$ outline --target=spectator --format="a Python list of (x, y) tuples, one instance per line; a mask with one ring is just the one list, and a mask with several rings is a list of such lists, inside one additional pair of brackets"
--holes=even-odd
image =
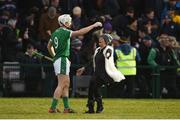
[(178, 28), (177, 24), (173, 22), (170, 16), (169, 15), (165, 15), (164, 17), (163, 15), (162, 21), (162, 25), (160, 31), (161, 34), (166, 34), (172, 36), (176, 36), (177, 38), (178, 34), (177, 36), (178, 31), (177, 33)]
[[(173, 10), (170, 10), (169, 13), (170, 17), (171, 17), (173, 22), (177, 25), (176, 26), (177, 31), (176, 29), (177, 35), (176, 33), (177, 41), (180, 41), (180, 15), (177, 14), (179, 13)], [(179, 22), (178, 23), (178, 21), (179, 21)]]
[(125, 31), (124, 29), (125, 33), (126, 34), (130, 37), (130, 44), (134, 47), (138, 47), (138, 37), (137, 24), (137, 20), (133, 18), (131, 19), (130, 19), (127, 25)]
[[(174, 50), (175, 53), (177, 57), (178, 62), (180, 62), (180, 49), (179, 49), (180, 48), (180, 43), (177, 41), (176, 37), (173, 36), (169, 36), (169, 41), (170, 41), (170, 48), (172, 48), (172, 50)], [(178, 63), (178, 64), (180, 64)]]
[(55, 7), (57, 9), (59, 6), (59, 0), (51, 0), (51, 6)]
[(71, 63), (70, 70), (70, 91), (73, 86), (73, 82), (72, 79), (73, 81), (73, 76), (76, 75), (76, 70), (80, 68), (81, 67), (82, 67), (81, 63), (80, 52), (82, 44), (81, 40), (78, 39), (72, 40), (71, 43), (70, 58)]
[(142, 42), (145, 36), (147, 36), (148, 32), (147, 34), (147, 28), (145, 27), (139, 27), (138, 30), (138, 45), (135, 47), (139, 48), (139, 46)]
[(39, 3), (40, 1), (38, 9), (39, 8), (40, 9), (40, 13), (44, 13), (48, 11), (48, 7), (50, 6), (50, 0), (40, 0)]
[(172, 53), (176, 55), (174, 56), (173, 56), (176, 61), (177, 61), (176, 64), (179, 65), (180, 65), (180, 61), (179, 56), (180, 58), (179, 54), (180, 48), (179, 50), (180, 47), (179, 42), (177, 42), (176, 38), (173, 36), (169, 36), (169, 38), (170, 46), (168, 47), (170, 47), (172, 52), (174, 52)]
[(169, 10), (177, 10), (178, 8), (178, 4), (177, 3), (179, 2), (175, 1), (169, 1)]
[(36, 7), (34, 7), (30, 9), (30, 11), (29, 15), (25, 18), (25, 22), (23, 26), (21, 27), (20, 36), (19, 34), (19, 39), (23, 40), (22, 41), (23, 47), (23, 52), (25, 52), (28, 44), (32, 44), (36, 46), (41, 43), (39, 43), (38, 35), (37, 32), (38, 34), (39, 18), (39, 9)]
[(43, 6), (46, 7), (44, 6), (48, 7), (50, 4), (50, 0), (41, 0)]
[(16, 2), (15, 2), (12, 0), (5, 0), (3, 4), (0, 8), (1, 11), (8, 11), (10, 14), (10, 18), (14, 18), (13, 19), (15, 18), (17, 13)]
[(107, 11), (107, 6), (106, 8), (107, 4), (106, 0), (91, 0), (93, 1), (89, 1), (88, 5), (87, 3), (88, 6), (91, 5), (89, 9), (87, 11), (88, 15), (91, 16), (91, 17), (96, 15), (97, 16), (101, 16), (109, 13)]
[(113, 18), (112, 23), (114, 30), (118, 32), (116, 33), (121, 36), (122, 35), (124, 34), (124, 30), (125, 30), (129, 22), (133, 17), (134, 19), (134, 9), (132, 7), (128, 7), (126, 11), (125, 15), (118, 15), (118, 16)]
[(16, 28), (16, 24), (17, 20), (13, 19), (10, 19), (8, 22), (8, 26), (4, 27), (2, 30), (2, 59), (3, 57), (2, 61), (16, 61), (16, 55), (18, 51), (18, 47), (19, 43), (17, 37)]
[(115, 63), (118, 70), (124, 75), (125, 75), (125, 79), (126, 78), (124, 82), (125, 82), (126, 88), (126, 93), (124, 97), (126, 97), (130, 98), (134, 97), (135, 93), (135, 84), (136, 68), (136, 61), (138, 62), (140, 61), (140, 57), (138, 51), (137, 52), (136, 48), (132, 47), (129, 42), (130, 42), (128, 37), (121, 36), (121, 39), (120, 39), (122, 43), (121, 44), (118, 48), (115, 49)]
[(36, 7), (40, 8), (41, 10), (41, 4), (42, 6), (41, 0), (30, 0), (26, 1), (22, 0), (15, 0), (17, 4), (18, 16), (18, 17), (21, 16), (22, 18), (26, 17), (26, 16), (31, 8), (35, 6)]
[(41, 93), (40, 87), (41, 81), (42, 83), (41, 78), (41, 68), (40, 66), (36, 66), (37, 64), (41, 64), (40, 58), (39, 60), (37, 57), (33, 56), (33, 51), (35, 51), (36, 50), (33, 45), (29, 44), (28, 43), (27, 48), (25, 53), (21, 58), (20, 56), (19, 62), (26, 65), (24, 66), (22, 66), (21, 69), (21, 79), (24, 80), (25, 80), (26, 90), (27, 95), (33, 96), (37, 95), (39, 96), (38, 92), (39, 93)]
[(159, 22), (155, 15), (154, 10), (150, 8), (146, 10), (145, 17), (144, 15), (141, 19), (140, 18), (138, 23), (140, 26), (141, 27), (145, 26), (147, 28), (148, 32), (148, 34), (153, 38), (151, 39), (155, 39), (157, 37), (159, 30)]
[(112, 26), (112, 25), (109, 21), (105, 21), (107, 22), (104, 22), (103, 27), (102, 29), (98, 30), (93, 33), (93, 37), (98, 38), (105, 33), (107, 34), (111, 34), (110, 35), (114, 33)]
[(79, 6), (75, 6), (73, 9), (72, 22), (72, 28), (73, 30), (77, 30), (80, 29), (86, 25), (86, 23), (87, 19), (82, 15), (82, 10)]
[(113, 39), (112, 38), (112, 43), (114, 48), (118, 47), (120, 45), (120, 41), (118, 40), (120, 40), (120, 36), (118, 36), (114, 31), (114, 34), (111, 34), (111, 35)]
[[(140, 93), (142, 97), (150, 97), (150, 93), (152, 92), (152, 88), (150, 87), (152, 87), (151, 83), (152, 85), (151, 78), (152, 78), (151, 75), (151, 69), (147, 67), (148, 68), (144, 67), (142, 68), (141, 66), (138, 70), (138, 77), (139, 75), (138, 81), (138, 85), (140, 89)], [(147, 59), (150, 51), (152, 47), (152, 39), (151, 37), (146, 35), (142, 40), (142, 42), (141, 42), (138, 50), (140, 55), (141, 59), (140, 65), (143, 66), (148, 66)]]
[(148, 64), (154, 67), (161, 66), (162, 66), (160, 69), (160, 75), (161, 91), (162, 93), (160, 94), (164, 97), (173, 98), (173, 97), (177, 97), (176, 77), (176, 68), (167, 68), (163, 66), (175, 66), (177, 65), (177, 57), (173, 57), (175, 56), (174, 52), (172, 52), (170, 47), (169, 38), (167, 35), (161, 35), (158, 39), (160, 43), (160, 46), (157, 48), (152, 48), (148, 56)]
[[(106, 6), (107, 4), (106, 8), (107, 6), (107, 10), (108, 12), (106, 13), (113, 17), (116, 17), (114, 16), (118, 15), (120, 8), (120, 4), (119, 6), (118, 0), (106, 0)], [(112, 10), (112, 8), (113, 8), (113, 9)]]
[(57, 14), (56, 10), (57, 12), (56, 8), (51, 6), (51, 8), (50, 6), (47, 13), (43, 13), (40, 18), (39, 24), (39, 28), (40, 38), (43, 45), (44, 43), (46, 47), (47, 45), (47, 43), (50, 37), (51, 33), (55, 31), (55, 28), (56, 30), (59, 26), (59, 25), (57, 21), (59, 14)]
[(141, 61), (140, 64), (143, 65), (148, 65), (147, 62), (147, 58), (149, 54), (150, 50), (152, 47), (152, 38), (150, 36), (146, 35), (143, 39), (140, 45), (139, 50), (138, 48), (141, 57)]
[(172, 18), (173, 22), (174, 22), (180, 25), (180, 18), (179, 11), (174, 11), (172, 14)]
[(81, 49), (80, 55), (81, 61), (81, 65), (82, 63), (85, 67), (86, 65), (86, 69), (83, 73), (83, 75), (92, 75), (93, 71), (93, 67), (88, 64), (91, 64), (93, 55), (95, 50), (97, 46), (97, 40), (96, 42), (93, 38), (84, 48), (85, 49)]

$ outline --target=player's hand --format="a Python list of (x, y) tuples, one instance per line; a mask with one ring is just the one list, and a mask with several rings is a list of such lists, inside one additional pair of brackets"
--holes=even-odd
[(95, 28), (96, 27), (102, 27), (102, 23), (101, 22), (97, 22), (93, 24)]
[(51, 36), (51, 32), (52, 31), (48, 30), (45, 32), (50, 36)]
[(78, 76), (82, 75), (83, 71), (84, 73), (85, 67), (81, 67), (83, 68), (79, 68), (76, 72), (77, 77)]

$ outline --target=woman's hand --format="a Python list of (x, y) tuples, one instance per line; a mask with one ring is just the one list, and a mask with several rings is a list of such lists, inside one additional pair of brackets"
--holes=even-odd
[(77, 77), (78, 76), (83, 75), (81, 74), (85, 71), (85, 67), (83, 67), (79, 68), (76, 72)]

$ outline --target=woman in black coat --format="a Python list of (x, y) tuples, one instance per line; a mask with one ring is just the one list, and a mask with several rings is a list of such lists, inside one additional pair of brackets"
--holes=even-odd
[[(113, 47), (111, 46), (110, 45), (112, 38), (109, 34), (105, 34), (99, 37), (99, 47), (97, 48), (96, 49), (94, 54), (93, 63), (94, 72), (91, 80), (89, 85), (88, 100), (87, 104), (88, 110), (86, 113), (95, 113), (94, 108), (94, 104), (95, 100), (97, 102), (97, 106), (96, 113), (101, 113), (103, 110), (102, 98), (100, 90), (102, 85), (106, 85), (112, 82), (119, 82), (124, 79), (124, 75), (121, 74), (116, 68), (114, 64), (113, 52)], [(85, 69), (85, 67), (83, 67), (77, 70), (77, 75), (81, 75)]]

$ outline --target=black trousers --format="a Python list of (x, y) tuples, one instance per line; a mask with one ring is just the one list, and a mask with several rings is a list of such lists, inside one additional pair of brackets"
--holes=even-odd
[(101, 91), (101, 87), (104, 83), (105, 84), (104, 80), (96, 76), (92, 76), (92, 78), (89, 85), (88, 97), (88, 101), (92, 101), (100, 99), (102, 99)]
[(125, 76), (126, 79), (124, 81), (126, 86), (125, 95), (124, 97), (129, 98), (133, 98), (135, 94), (134, 88), (135, 84), (135, 75), (131, 75), (129, 76)]

